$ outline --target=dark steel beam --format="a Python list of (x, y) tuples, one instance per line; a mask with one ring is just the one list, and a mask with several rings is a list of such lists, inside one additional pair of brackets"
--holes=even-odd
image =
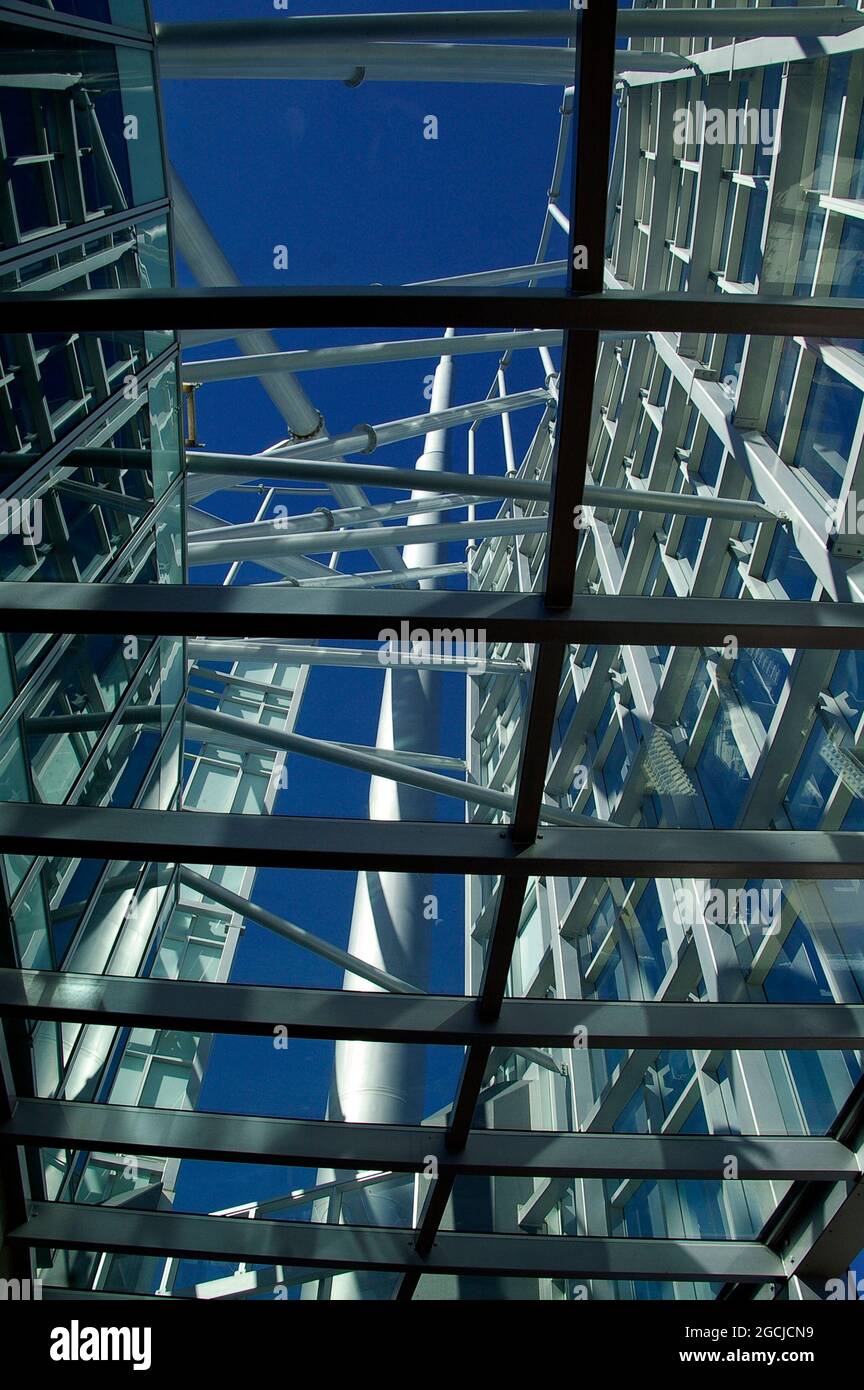
[(147, 1154), (161, 1156), (320, 1168), (421, 1172), (434, 1160), (441, 1174), (520, 1176), (719, 1179), (731, 1155), (737, 1162), (741, 1176), (766, 1180), (839, 1180), (859, 1176), (858, 1162), (851, 1151), (834, 1139), (807, 1136), (651, 1135), (475, 1130), (457, 1155), (448, 1147), (443, 1129), (290, 1119), (19, 1098), (10, 1118), (0, 1127), (0, 1144), (27, 1144), (89, 1152)]
[[(461, 39), (561, 38), (577, 34), (585, 11), (577, 10), (460, 10), (390, 14), (287, 16), (276, 20), (157, 23), (155, 33), (160, 54), (170, 55), (177, 49), (184, 55), (214, 45), (241, 48), (266, 42), (289, 50), (306, 44), (424, 40), (434, 42)], [(619, 20), (618, 37), (648, 37), (816, 37), (843, 33), (864, 20), (848, 7), (793, 7), (788, 3), (757, 16), (730, 5), (700, 12), (676, 7), (622, 12)]]
[(0, 306), (6, 331), (128, 331), (146, 329), (194, 330), (212, 322), (218, 304), (218, 320), (223, 329), (354, 328), (426, 328), (447, 324), (460, 328), (543, 328), (591, 332), (692, 332), (741, 333), (787, 336), (864, 338), (864, 304), (851, 298), (803, 298), (751, 295), (701, 295), (612, 291), (574, 295), (565, 289), (500, 290), (362, 286), (268, 286), (248, 287), (89, 290), (85, 293), (29, 292), (0, 293)]
[(505, 998), (495, 1022), (480, 1019), (474, 997), (392, 995), (381, 992), (302, 989), (261, 985), (222, 984), (0, 968), (0, 1017), (273, 1037), (278, 1028), (286, 1028), (288, 1037), (438, 1044), (454, 1046), (572, 1048), (578, 1038), (579, 1045), (607, 1049), (664, 1048), (762, 1050), (861, 1050), (864, 1045), (864, 1004), (780, 1004), (647, 1002)]
[(417, 627), (481, 629), (487, 641), (699, 646), (720, 645), (733, 633), (742, 648), (775, 647), (828, 650), (864, 650), (864, 604), (767, 600), (667, 598), (592, 595), (577, 596), (567, 608), (550, 612), (540, 595), (451, 591), (378, 591), (297, 589), (265, 586), (152, 585), (16, 582), (0, 583), (4, 625), (7, 632), (126, 633), (144, 632), (175, 636), (380, 639), (380, 633), (405, 621)]
[(320, 1269), (400, 1270), (450, 1274), (490, 1273), (515, 1277), (629, 1278), (718, 1282), (733, 1278), (740, 1282), (761, 1283), (784, 1278), (785, 1268), (780, 1257), (753, 1241), (567, 1237), (439, 1232), (428, 1258), (416, 1252), (411, 1231), (341, 1225), (157, 1212), (60, 1202), (33, 1202), (28, 1221), (8, 1231), (8, 1241), (17, 1244), (259, 1264), (296, 1265)]
[[(207, 474), (231, 475), (239, 479), (287, 478), (326, 484), (333, 481), (404, 490), (415, 490), (422, 486), (424, 492), (480, 496), (495, 500), (512, 499), (547, 503), (551, 492), (548, 483), (525, 478), (461, 473), (443, 470), (435, 472), (375, 464), (363, 461), (343, 462), (318, 459), (277, 459), (251, 455), (206, 455), (191, 451), (187, 456), (187, 471), (190, 475)], [(146, 469), (152, 468), (152, 454), (143, 448), (130, 466)], [(99, 462), (103, 465), (116, 463), (116, 451), (101, 451)], [(623, 500), (639, 502), (639, 494), (634, 491)], [(716, 502), (718, 510), (729, 503), (727, 498)], [(672, 494), (672, 505), (680, 504), (680, 496)], [(76, 451), (76, 463), (81, 459), (82, 451)], [(600, 491), (598, 504), (604, 499)]]
[(349, 44), (352, 40), (373, 41), (419, 40), (440, 41), (459, 39), (563, 38), (577, 33), (583, 13), (577, 10), (454, 10), (439, 12), (382, 13), (333, 15), (292, 16), (275, 19), (158, 23), (155, 30), (159, 51), (168, 55), (179, 49), (184, 55), (215, 44), (240, 49), (265, 42), (279, 48), (325, 43)]
[[(572, 192), (569, 211), (568, 262), (568, 291), (574, 299), (580, 293), (603, 297), (604, 285), (607, 197), (610, 157), (612, 112), (615, 90), (615, 65), (618, 7), (614, 0), (582, 10), (577, 47), (578, 61), (574, 134), (571, 143)], [(592, 408), (600, 331), (566, 335), (559, 384), (559, 417), (551, 472), (552, 494), (543, 586), (546, 605), (556, 608), (568, 607), (573, 595), (578, 532), (574, 527), (574, 509), (582, 502), (592, 423)], [(584, 248), (586, 266), (575, 269), (576, 246)]]
[(128, 860), (131, 854), (157, 862), (196, 864), (209, 863), (255, 867), (499, 875), (520, 878), (533, 875), (605, 877), (615, 876), (732, 878), (854, 879), (864, 876), (864, 835), (854, 831), (697, 830), (611, 827), (545, 827), (535, 843), (520, 848), (501, 827), (452, 823), (389, 823), (372, 821), (164, 810), (0, 803), (0, 848), (3, 852)]
[(505, 991), (523, 906), (526, 883), (525, 879), (510, 877), (502, 879), (498, 888), (493, 925), (486, 953), (478, 1000), (479, 1015), (486, 1021), (492, 1021), (498, 1016)]
[[(606, 204), (615, 68), (617, 3), (611, 0), (582, 14), (579, 29), (576, 126), (571, 148), (572, 184), (568, 245), (568, 290), (602, 294), (605, 258)], [(547, 610), (565, 610), (572, 604), (579, 534), (574, 524), (574, 512), (583, 499), (591, 429), (593, 396), (600, 336), (596, 333), (566, 333), (559, 381), (558, 416), (551, 470), (550, 512), (544, 564), (543, 599)], [(533, 845), (537, 839), (566, 644), (553, 642), (534, 647), (529, 694), (515, 787), (514, 808), (509, 831), (514, 846)], [(497, 1018), (506, 989), (521, 917), (527, 880), (514, 877), (500, 881), (477, 1003), (478, 1016), (485, 1021)], [(447, 1135), (449, 1147), (457, 1152), (467, 1141), (489, 1063), (489, 1049), (475, 1044), (464, 1059)], [(431, 1198), (422, 1237), (424, 1251), (431, 1247), (453, 1185), (440, 1177)], [(575, 245), (584, 246), (588, 266), (575, 270)], [(408, 1275), (397, 1296), (407, 1301), (413, 1291)]]
[[(464, 1147), (470, 1132), (478, 1099), (488, 1068), (491, 1052), (488, 1041), (482, 1038), (476, 1038), (464, 1056), (446, 1135), (446, 1142), (451, 1152), (458, 1153)], [(480, 1016), (474, 1000), (475, 1015), (479, 1022)]]

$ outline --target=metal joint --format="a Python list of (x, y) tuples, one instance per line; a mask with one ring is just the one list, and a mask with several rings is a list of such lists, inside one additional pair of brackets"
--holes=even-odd
[(378, 437), (376, 432), (372, 426), (368, 424), (362, 423), (354, 427), (353, 433), (363, 433), (367, 436), (368, 442), (366, 447), (355, 451), (364, 454), (370, 454), (376, 450), (378, 446)]
[(322, 433), (324, 426), (324, 418), (322, 414), (316, 411), (317, 417), (317, 421), (312, 430), (306, 433), (291, 432), (291, 440), (294, 442), (305, 442), (313, 439), (317, 437)]

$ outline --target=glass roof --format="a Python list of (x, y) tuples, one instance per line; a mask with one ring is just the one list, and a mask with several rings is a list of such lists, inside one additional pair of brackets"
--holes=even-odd
[(6, 1137), (28, 1159), (7, 1202), (15, 1267), (50, 1291), (200, 1298), (671, 1300), (795, 1296), (826, 1278), (821, 1192), (843, 1216), (829, 1258), (855, 1265), (864, 1237), (852, 1204), (862, 1151), (864, 814), (864, 312), (861, 302), (864, 18), (847, 7), (475, 5), (470, 13), (273, 14), (239, 0), (208, 7), (158, 0), (150, 26), (137, 5), (4, 6), (10, 56), (0, 74), (0, 141), (9, 179), (0, 207), (1, 591), (9, 632), (0, 651), (3, 1071), (11, 1080)]

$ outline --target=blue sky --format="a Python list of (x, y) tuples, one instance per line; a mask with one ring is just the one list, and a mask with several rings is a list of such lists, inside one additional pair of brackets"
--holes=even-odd
[[(209, 81), (162, 83), (169, 154), (243, 284), (400, 283), (534, 261), (553, 164), (561, 94), (558, 88), (449, 84), (367, 83), (353, 90), (335, 82)], [(253, 1107), (263, 1113), (323, 1117), (331, 1071), (332, 1046), (293, 1041), (288, 1052), (275, 1051), (269, 1039), (217, 1039), (201, 1097), (202, 1108), (242, 1112), (250, 1106), (249, 1078), (255, 1075)], [(332, 432), (427, 411), (424, 386), (434, 360), (303, 374), (303, 384)], [(285, 437), (285, 424), (258, 381), (213, 384), (198, 393), (199, 434), (209, 449), (252, 453)], [(257, 877), (255, 901), (346, 947), (355, 885), (353, 875), (263, 871)], [(298, 728), (303, 733), (374, 745), (382, 676), (378, 673), (313, 670)], [(187, 1162), (181, 1170), (178, 1205), (203, 1210), (276, 1194), (314, 1181), (315, 1172)], [(277, 804), (280, 814), (368, 817), (368, 778), (333, 766), (291, 757), (289, 785)], [(232, 973), (236, 980), (339, 988), (340, 970), (248, 922)], [(434, 928), (431, 989), (459, 993), (463, 990), (464, 925), (462, 880), (437, 880), (440, 921)], [(403, 333), (335, 331), (276, 333), (282, 348), (442, 334), (441, 324)], [(459, 1049), (428, 1050), (427, 1113), (451, 1100), (461, 1058)], [(442, 752), (464, 754), (464, 680), (451, 674), (444, 681)], [(487, 356), (457, 359), (453, 403), (486, 398), (498, 360)], [(262, 0), (208, 0), (206, 19), (275, 17)], [(501, 427), (490, 421), (478, 431), (477, 471), (501, 473)], [(543, 384), (537, 355), (517, 354), (507, 378), (510, 393)], [(156, 21), (200, 20), (199, 0), (153, 0)], [(232, 520), (249, 519), (255, 503), (221, 493), (206, 509)], [(517, 455), (526, 448), (540, 416), (536, 409), (512, 417)], [(384, 448), (374, 461), (410, 468), (417, 458), (416, 442)], [(466, 430), (452, 436), (450, 467), (466, 471)], [(463, 819), (462, 803), (438, 797), (438, 818)], [(231, 342), (198, 349), (197, 357), (234, 355)], [(224, 571), (216, 567), (194, 571), (196, 582), (220, 582)], [(288, 270), (274, 269), (273, 247), (288, 246)], [(565, 257), (565, 235), (555, 228), (549, 255)], [(438, 141), (423, 139), (424, 117), (438, 118)], [(368, 556), (344, 556), (344, 570), (370, 568)], [(357, 5), (328, 0), (326, 12), (357, 12)], [(308, 510), (328, 499), (299, 496), (295, 510)], [(423, 9), (453, 9), (451, 0), (424, 0)], [(179, 283), (193, 283), (181, 258), (177, 266)], [(405, 495), (369, 489), (371, 501)], [(249, 566), (240, 581), (265, 576)], [(375, 3), (378, 11), (407, 7)]]

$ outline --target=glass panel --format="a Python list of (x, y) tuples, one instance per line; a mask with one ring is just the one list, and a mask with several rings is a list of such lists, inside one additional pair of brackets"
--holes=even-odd
[(0, 133), (9, 165), (9, 213), (0, 226), (0, 251), (9, 249), (36, 236), (73, 227), (165, 197), (165, 178), (161, 152), (152, 55), (144, 49), (85, 42), (57, 32), (2, 24), (5, 70), (16, 81), (0, 86)]
[[(0, 266), (0, 291), (8, 292), (23, 289), (40, 292), (59, 289), (74, 291), (120, 288), (157, 288), (171, 284), (171, 266), (167, 219), (162, 215), (142, 222), (119, 226), (95, 236), (87, 236), (58, 250), (35, 253), (16, 259), (14, 269)], [(151, 336), (154, 343), (160, 338)]]
[[(710, 334), (688, 335), (611, 336), (601, 344), (595, 387), (595, 423), (589, 458), (588, 499), (614, 488), (609, 505), (583, 506), (575, 519), (582, 538), (576, 592), (611, 592), (671, 596), (812, 599), (821, 595), (849, 601), (857, 597), (850, 568), (861, 558), (864, 505), (859, 508), (864, 427), (864, 343)], [(621, 489), (630, 489), (633, 502), (622, 505)], [(638, 508), (640, 491), (646, 494), (646, 508)], [(674, 510), (662, 513), (675, 494)]]
[[(160, 374), (140, 383), (135, 373), (128, 373), (108, 415), (78, 435), (71, 448), (46, 470), (27, 476), (17, 486), (20, 495), (4, 499), (0, 562), (6, 578), (21, 580), (93, 581), (105, 572), (106, 566), (138, 539), (155, 539), (151, 531), (154, 505), (180, 477), (179, 416), (176, 401), (176, 364), (170, 361)], [(167, 503), (159, 510), (159, 554), (166, 582), (179, 579), (182, 568), (181, 512)], [(5, 470), (11, 493), (23, 465), (41, 451), (5, 455)]]
[[(91, 637), (72, 639), (43, 685), (35, 690), (19, 721), (37, 801), (62, 803), (75, 787), (75, 799), (84, 804), (131, 805), (137, 796), (181, 695), (178, 679), (183, 643), (166, 639), (156, 643), (139, 664), (140, 642), (136, 637)], [(10, 791), (23, 790), (20, 775), (15, 783), (14, 762), (10, 762)]]
[(10, 481), (14, 470), (22, 471), (66, 436), (115, 393), (127, 388), (157, 352), (173, 343), (170, 334), (163, 343), (157, 335), (133, 334), (68, 335), (43, 333), (28, 335), (0, 335), (0, 394), (4, 406), (0, 413), (0, 466)]
[(834, 293), (856, 297), (861, 290), (860, 263), (864, 129), (861, 116), (864, 69), (860, 52), (846, 52), (831, 5), (825, 7), (823, 24), (813, 7), (803, 7), (798, 34), (772, 34), (772, 17), (742, 4), (733, 15), (707, 16), (708, 5), (677, 4), (654, 8), (647, 19), (641, 7), (618, 6), (620, 103), (614, 128), (617, 147), (611, 175), (612, 227), (610, 239), (613, 275), (605, 285), (700, 294), (724, 291), (796, 296)]
[(32, 4), (43, 5), (48, 9), (64, 14), (73, 15), (100, 23), (142, 30), (148, 30), (148, 23), (144, 0), (31, 0)]
[[(558, 704), (572, 711), (548, 770), (545, 821), (564, 824), (548, 812), (577, 813), (621, 825), (733, 828), (859, 828), (864, 784), (857, 744), (864, 662), (860, 652), (822, 653), (740, 646), (732, 633), (724, 646), (690, 649), (622, 648), (584, 664), (565, 664)], [(803, 719), (790, 713), (811, 683), (815, 691)], [(786, 746), (785, 764), (776, 770), (768, 755), (778, 739)], [(793, 716), (796, 720), (794, 741), (784, 735)]]

